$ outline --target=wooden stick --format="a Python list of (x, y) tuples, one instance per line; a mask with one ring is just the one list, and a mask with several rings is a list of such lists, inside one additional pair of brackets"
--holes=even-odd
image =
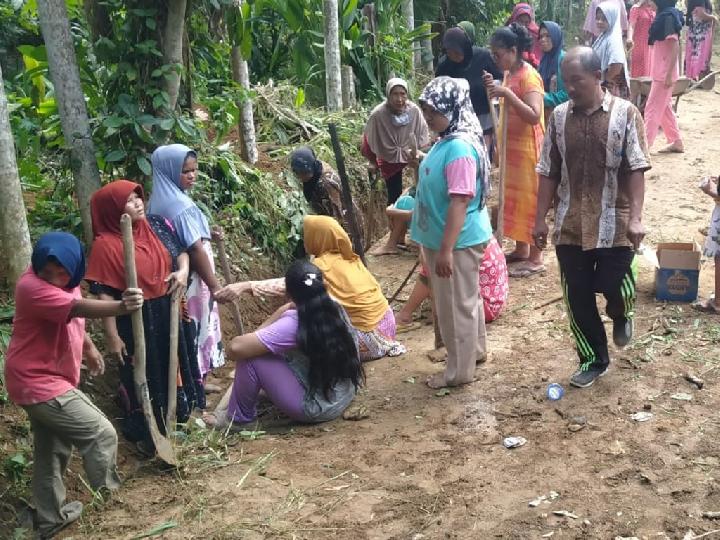
[[(229, 262), (225, 248), (224, 239), (218, 238), (216, 241), (220, 263), (224, 278), (226, 282), (226, 285), (233, 283), (232, 276), (230, 270)], [(240, 311), (235, 301), (232, 301), (229, 306), (231, 311), (238, 335), (244, 335), (244, 327)]]
[(345, 167), (344, 159), (335, 123), (330, 123), (328, 126), (337, 166), (337, 171), (341, 181), (342, 187), (342, 197), (344, 209), (346, 212), (353, 244), (354, 244), (354, 251), (359, 255), (365, 266), (367, 266), (361, 234), (359, 228), (355, 214), (352, 198), (352, 194)]
[[(501, 106), (501, 116), (500, 123), (501, 133), (498, 140), (499, 158), (499, 189), (498, 214), (496, 232), (496, 236), (498, 243), (502, 246), (504, 234), (504, 222), (505, 186), (505, 179), (507, 160), (506, 142), (507, 142), (507, 104), (503, 98)], [(508, 75), (506, 71), (504, 77), (503, 86), (507, 86), (507, 81)]]
[(533, 309), (536, 310), (543, 308), (560, 301), (564, 298), (563, 296), (559, 296), (534, 307)]
[[(230, 269), (229, 262), (225, 248), (224, 239), (220, 238), (216, 242), (218, 249), (218, 253), (223, 274), (226, 284), (233, 283), (232, 276)], [(229, 304), (238, 335), (245, 335), (244, 326), (240, 311), (234, 300)], [(234, 382), (228, 387), (215, 408), (216, 415), (222, 411), (227, 409)]]
[(171, 300), (169, 321), (170, 327), (169, 352), (168, 381), (168, 402), (166, 418), (166, 429), (168, 433), (175, 430), (176, 418), (177, 396), (178, 356), (179, 326), (180, 322), (179, 318), (180, 302), (180, 296), (174, 293)]
[(373, 243), (373, 239), (375, 226), (375, 222), (372, 214), (374, 213), (375, 205), (375, 190), (377, 182), (377, 177), (379, 173), (377, 170), (373, 171), (368, 169), (369, 203), (370, 212), (368, 214), (366, 237), (366, 241), (365, 245), (369, 246)]
[(434, 301), (432, 299), (432, 294), (431, 297), (431, 306), (433, 318), (434, 342), (434, 347), (436, 350), (442, 348), (444, 344), (441, 334), (436, 310)]
[[(176, 462), (173, 448), (169, 440), (160, 433), (157, 426), (150, 399), (146, 375), (146, 353), (142, 310), (136, 310), (131, 314), (134, 344), (134, 379), (137, 395), (141, 402), (145, 419), (147, 423), (158, 456), (164, 461), (175, 466)], [(131, 217), (127, 214), (123, 214), (120, 222), (123, 238), (124, 258), (127, 288), (137, 288), (138, 284), (135, 260), (135, 252)]]
[(491, 97), (488, 89), (486, 87), (486, 93), (491, 115), (494, 136), (498, 138), (498, 130), (499, 122), (496, 110)]
[(399, 294), (405, 286), (419, 265), (421, 261), (418, 259), (405, 278), (401, 284), (389, 300), (389, 304), (390, 303), (394, 302)]
[[(410, 134), (411, 153), (412, 159), (415, 160), (418, 158), (418, 145), (416, 135), (413, 133)], [(417, 187), (419, 180), (419, 163), (417, 168), (413, 168), (413, 174), (415, 186)]]

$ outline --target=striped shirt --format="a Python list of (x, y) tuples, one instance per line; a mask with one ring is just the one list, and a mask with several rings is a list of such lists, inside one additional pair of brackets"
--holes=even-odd
[(599, 108), (588, 115), (583, 111), (574, 111), (572, 101), (564, 103), (554, 109), (544, 141), (541, 155), (536, 169), (539, 174), (557, 182), (555, 205), (555, 226), (551, 240), (556, 245), (578, 245), (584, 250), (632, 245), (626, 235), (629, 218), (629, 199), (626, 193), (630, 174), (635, 171), (645, 171), (651, 168), (643, 121), (636, 106), (607, 92)]

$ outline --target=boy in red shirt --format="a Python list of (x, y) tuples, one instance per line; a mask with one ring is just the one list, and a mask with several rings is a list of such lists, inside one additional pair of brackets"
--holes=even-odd
[(84, 275), (85, 260), (81, 243), (71, 233), (51, 232), (43, 235), (34, 246), (30, 267), (19, 279), (15, 292), (16, 310), (12, 335), (6, 356), (5, 379), (10, 399), (25, 409), (30, 419), (34, 438), (34, 463), (32, 490), (35, 508), (34, 525), (41, 538), (49, 538), (81, 516), (82, 504), (76, 501), (65, 504), (65, 491), (62, 478), (74, 445), (80, 451), (88, 479), (93, 490), (118, 488), (120, 484), (116, 469), (117, 435), (111, 423), (86, 395), (77, 389), (83, 358), (92, 376), (104, 373), (104, 361), (85, 329), (85, 318), (111, 317), (135, 311), (142, 306), (143, 298), (141, 289), (127, 289), (119, 301), (83, 299), (78, 286)]

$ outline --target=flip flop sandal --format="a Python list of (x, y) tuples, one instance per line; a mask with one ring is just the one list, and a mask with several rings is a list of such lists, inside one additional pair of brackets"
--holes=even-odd
[(509, 276), (515, 278), (525, 278), (536, 274), (540, 274), (545, 273), (546, 269), (544, 265), (540, 265), (542, 266), (532, 268), (528, 267), (525, 267), (509, 269)]
[(418, 321), (414, 321), (409, 323), (396, 323), (396, 334), (411, 332), (410, 331), (419, 329), (423, 325)]
[(368, 254), (374, 257), (380, 257), (387, 256), (398, 255), (402, 253), (402, 250), (399, 250), (395, 251), (385, 251), (377, 253), (375, 252), (368, 252)]
[(522, 257), (518, 255), (512, 254), (514, 253), (510, 253), (508, 254), (504, 254), (506, 262), (506, 264), (510, 264), (520, 262), (527, 261), (529, 257)]
[(207, 382), (204, 385), (204, 389), (206, 394), (216, 393), (220, 393), (224, 390), (218, 385), (213, 383)]
[(680, 149), (673, 146), (674, 145), (670, 145), (666, 147), (659, 150), (658, 149), (658, 154), (662, 154), (681, 153), (685, 153), (684, 149)]

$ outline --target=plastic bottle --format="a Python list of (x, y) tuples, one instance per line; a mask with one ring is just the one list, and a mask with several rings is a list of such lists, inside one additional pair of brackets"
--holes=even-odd
[(546, 392), (547, 398), (552, 401), (556, 401), (561, 399), (564, 394), (564, 388), (560, 384), (552, 383), (548, 385)]

